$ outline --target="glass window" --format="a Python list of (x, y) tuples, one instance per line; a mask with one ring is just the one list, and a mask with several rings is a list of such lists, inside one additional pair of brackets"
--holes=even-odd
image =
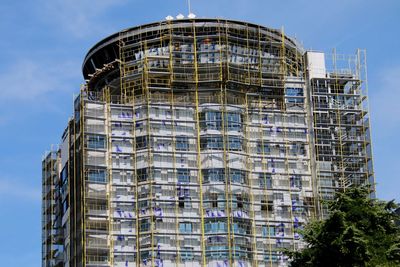
[(263, 237), (267, 237), (269, 236), (274, 237), (275, 235), (275, 227), (273, 226), (262, 226), (262, 235)]
[(205, 232), (210, 233), (226, 232), (227, 230), (226, 224), (225, 222), (217, 221), (211, 221), (206, 223), (205, 224)]
[(181, 183), (189, 183), (190, 181), (189, 171), (186, 169), (177, 169), (177, 174), (178, 182)]
[(147, 168), (140, 168), (142, 169), (137, 169), (136, 171), (137, 181), (140, 182), (146, 181), (148, 179), (148, 175)]
[(300, 188), (301, 190), (302, 186), (302, 182), (301, 177), (300, 175), (292, 175), (290, 178), (290, 183), (291, 187)]
[(200, 124), (200, 125), (202, 129), (213, 130), (221, 130), (222, 123), (222, 119), (221, 112), (215, 111), (207, 111), (199, 114)]
[(282, 193), (274, 193), (273, 196), (274, 196), (274, 200), (278, 200), (283, 202), (284, 200), (284, 194)]
[(213, 169), (203, 169), (202, 171), (203, 177), (203, 181), (206, 182), (224, 182), (225, 180), (225, 170), (222, 168), (217, 168)]
[(209, 223), (205, 223), (204, 226), (204, 230), (206, 233), (210, 232), (211, 224)]
[(149, 204), (147, 200), (141, 200), (138, 202), (139, 208), (148, 208), (149, 206)]
[(257, 148), (257, 152), (260, 153), (262, 153), (269, 154), (271, 150), (270, 145), (269, 143), (258, 142)]
[(224, 222), (219, 222), (218, 225), (219, 223), (218, 229), (221, 231), (227, 231), (226, 223)]
[[(200, 124), (200, 125), (202, 129), (213, 130), (222, 130), (222, 113), (219, 111), (207, 111), (199, 114)], [(240, 113), (227, 112), (226, 114), (225, 112), (225, 125), (227, 130), (232, 131), (241, 131), (241, 122), (242, 118)]]
[(267, 201), (265, 200), (261, 200), (261, 209), (262, 211), (271, 212), (273, 211), (273, 200), (269, 200)]
[(67, 196), (65, 200), (64, 200), (62, 204), (63, 204), (63, 214), (65, 214), (69, 207), (69, 196)]
[(232, 229), (233, 227), (232, 232), (236, 234), (240, 233), (239, 228), (239, 227), (238, 223), (234, 223)]
[(207, 206), (214, 208), (218, 207), (218, 194), (216, 193), (210, 193), (206, 195), (204, 199), (205, 203), (210, 204)]
[(271, 174), (265, 173), (260, 173), (259, 176), (259, 184), (261, 188), (268, 189), (272, 189), (272, 178)]
[(207, 137), (202, 137), (200, 141), (201, 147), (201, 149), (209, 149), (222, 150), (223, 148), (223, 143), (222, 136), (205, 136)]
[(207, 129), (220, 130), (221, 130), (222, 120), (221, 112), (213, 111), (211, 111), (206, 113), (207, 125)]
[(144, 251), (140, 250), (140, 256), (141, 260), (146, 260), (150, 258), (151, 258), (151, 254), (150, 256), (151, 251)]
[[(200, 144), (202, 150), (206, 149), (223, 150), (224, 146), (223, 145), (223, 137), (221, 136), (208, 136), (204, 137), (201, 137)], [(235, 136), (229, 136), (227, 142), (228, 150), (235, 151), (241, 151), (243, 148), (243, 142), (242, 138)]]
[(249, 234), (250, 232), (250, 228), (244, 224), (243, 223), (235, 222), (234, 224), (233, 222), (232, 232), (236, 234)]
[(176, 137), (176, 141), (175, 146), (176, 146), (176, 150), (181, 151), (185, 151), (189, 150), (189, 146), (188, 137), (184, 136), (179, 136), (181, 137)]
[(68, 161), (62, 170), (60, 174), (61, 182), (63, 184), (67, 181), (68, 175)]
[(305, 155), (306, 153), (305, 149), (304, 144), (300, 143), (296, 143), (294, 144), (290, 147), (290, 151), (292, 155)]
[(279, 256), (275, 254), (278, 252), (272, 252), (272, 253), (269, 251), (264, 252), (266, 253), (266, 254), (264, 258), (267, 263), (272, 262), (278, 262), (279, 258)]
[(68, 182), (68, 162), (67, 162), (62, 170), (60, 174), (61, 184), (61, 193), (63, 194), (67, 192)]
[(218, 223), (214, 222), (212, 223), (211, 224), (211, 231), (214, 232), (218, 232)]
[(301, 88), (286, 88), (286, 98), (289, 103), (302, 103), (304, 102), (303, 95), (303, 89)]
[(105, 136), (97, 135), (87, 135), (87, 147), (91, 149), (105, 149), (106, 143)]
[(88, 170), (88, 181), (94, 182), (98, 182), (102, 183), (106, 182), (106, 170), (98, 169), (94, 169), (96, 170)]
[(138, 136), (140, 137), (136, 137), (136, 149), (138, 150), (142, 149), (147, 148), (147, 136)]
[(228, 256), (228, 251), (229, 251), (227, 246), (219, 245), (208, 245), (206, 248), (206, 257), (212, 259), (226, 259)]
[(246, 175), (245, 176), (245, 171), (241, 170), (234, 169), (230, 169), (229, 171), (230, 177), (230, 181), (233, 183), (238, 183), (242, 184), (245, 183), (245, 179)]
[(193, 254), (193, 248), (191, 247), (183, 247), (182, 249), (181, 247), (180, 253), (180, 257), (182, 261), (192, 261), (194, 257)]
[(242, 150), (243, 140), (239, 137), (233, 136), (229, 136), (228, 139), (228, 149), (234, 151), (240, 151)]
[(179, 223), (179, 231), (182, 233), (192, 233), (192, 223), (188, 222), (181, 222), (183, 223)]
[(286, 88), (286, 96), (303, 96), (303, 89), (301, 88)]
[(150, 228), (150, 224), (148, 219), (142, 219), (140, 222), (140, 231), (143, 232), (149, 231)]
[(241, 114), (237, 113), (226, 113), (226, 119), (227, 129), (230, 131), (240, 131), (241, 129)]
[(181, 191), (177, 194), (181, 194), (180, 195), (178, 198), (178, 202), (179, 208), (188, 209), (192, 208), (192, 204), (191, 199), (189, 195), (190, 195), (190, 193), (189, 189), (185, 189)]

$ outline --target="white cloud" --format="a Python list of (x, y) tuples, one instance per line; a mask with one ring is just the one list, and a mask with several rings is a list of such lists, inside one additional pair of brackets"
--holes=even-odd
[(72, 85), (69, 82), (76, 80), (79, 70), (79, 65), (73, 62), (64, 62), (59, 63), (51, 62), (43, 62), (39, 63), (29, 59), (25, 59), (17, 61), (5, 69), (3, 69), (0, 75), (0, 81), (3, 86), (0, 92), (0, 102), (5, 102), (10, 100), (17, 101), (31, 101), (36, 100), (40, 97), (43, 97), (47, 94), (59, 91), (71, 90), (71, 86), (79, 86), (78, 84)]
[(5, 197), (13, 199), (16, 199), (28, 201), (35, 201), (40, 202), (41, 196), (41, 189), (37, 187), (29, 186), (25, 184), (15, 181), (16, 180), (6, 179), (0, 178), (0, 196), (1, 198)]
[(125, 0), (98, 0), (94, 1), (90, 0), (54, 0), (50, 1), (46, 0), (41, 0), (42, 4), (38, 8), (39, 12), (44, 20), (66, 31), (75, 37), (82, 38), (90, 34), (95, 34), (100, 32), (104, 32), (104, 28), (108, 26), (109, 20), (104, 21), (100, 16), (112, 7), (120, 5), (128, 1)]

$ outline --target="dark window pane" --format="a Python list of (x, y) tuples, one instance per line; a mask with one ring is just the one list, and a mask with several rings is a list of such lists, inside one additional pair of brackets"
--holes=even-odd
[(147, 148), (147, 136), (138, 136), (140, 137), (136, 137), (136, 149), (138, 150), (142, 149)]
[(176, 137), (176, 142), (175, 147), (176, 145), (176, 150), (181, 151), (185, 151), (189, 150), (189, 146), (188, 137), (184, 136), (179, 136), (181, 137)]
[(177, 174), (178, 182), (181, 183), (189, 183), (190, 181), (189, 171), (186, 169), (177, 169)]
[(97, 169), (95, 170), (88, 170), (88, 180), (92, 182), (98, 182), (102, 183), (106, 182), (106, 170)]
[(105, 149), (106, 142), (105, 140), (105, 136), (97, 135), (88, 135), (87, 138), (87, 147), (91, 149)]

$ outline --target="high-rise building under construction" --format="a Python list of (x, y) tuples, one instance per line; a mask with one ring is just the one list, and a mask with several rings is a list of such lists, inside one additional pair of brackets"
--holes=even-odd
[(245, 22), (216, 19), (176, 19), (133, 27), (110, 36), (95, 45), (88, 53), (83, 64), (83, 75), (87, 81), (74, 101), (74, 115), (69, 121), (59, 146), (45, 155), (43, 161), (42, 266), (166, 266), (287, 266), (287, 259), (282, 253), (282, 248), (301, 249), (304, 245), (299, 231), (310, 219), (324, 217), (327, 211), (323, 200), (333, 199), (335, 191), (366, 184), (374, 185), (367, 94), (365, 51), (359, 49), (353, 57), (304, 50), (300, 44), (280, 31)]

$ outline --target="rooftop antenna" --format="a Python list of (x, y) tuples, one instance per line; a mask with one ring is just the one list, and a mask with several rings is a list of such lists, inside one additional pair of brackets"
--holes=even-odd
[(195, 14), (191, 12), (191, 0), (187, 0), (189, 15), (188, 13), (188, 18), (193, 19), (197, 16)]

